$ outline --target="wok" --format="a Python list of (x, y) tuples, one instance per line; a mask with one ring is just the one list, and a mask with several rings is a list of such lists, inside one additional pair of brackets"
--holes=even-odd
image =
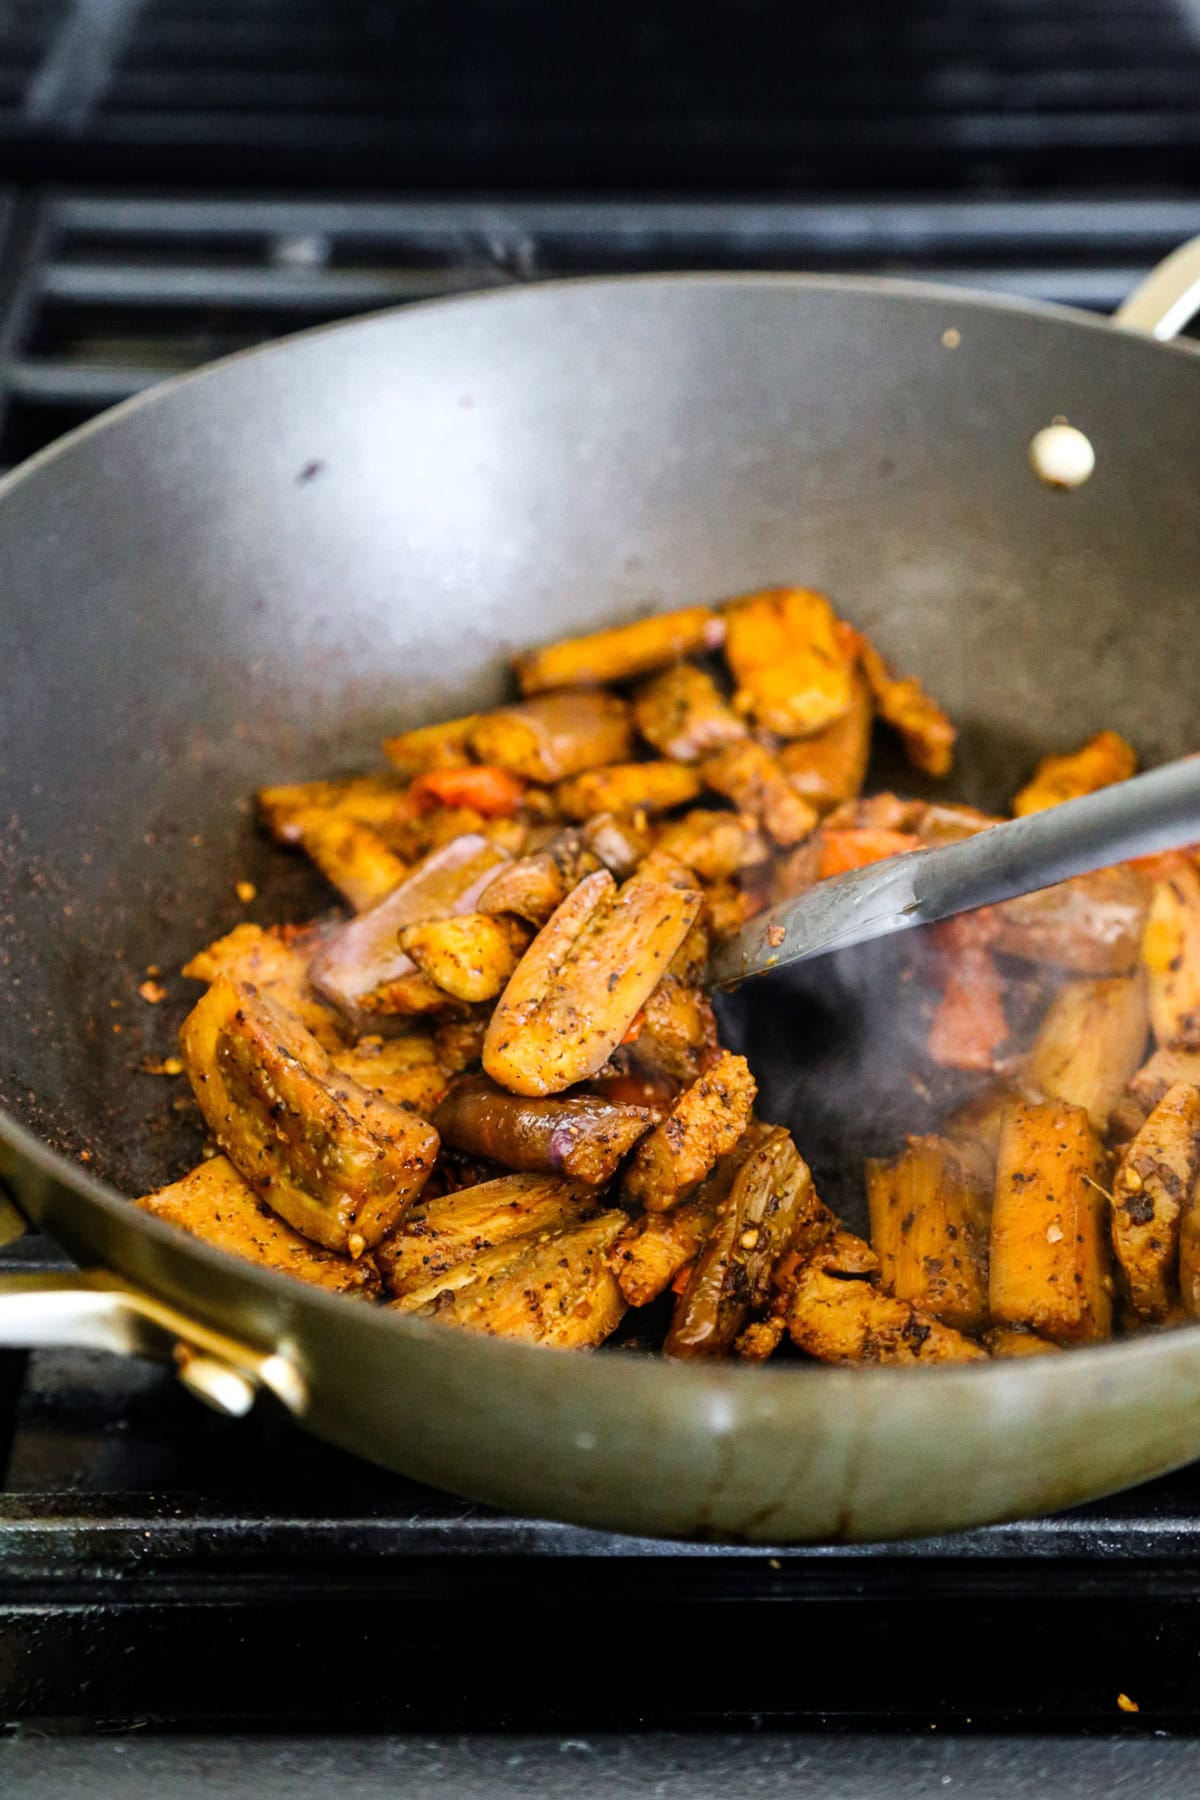
[[(1157, 1474), (1200, 1454), (1200, 1331), (1180, 1330), (1058, 1357), (924, 1372), (679, 1365), (624, 1350), (564, 1356), (350, 1303), (228, 1259), (132, 1209), (126, 1201), (195, 1161), (199, 1135), (171, 1103), (180, 1086), (139, 1072), (144, 1057), (165, 1052), (195, 991), (150, 1008), (135, 993), (151, 962), (168, 970), (242, 915), (234, 881), (258, 885), (250, 917), (302, 917), (329, 897), (257, 834), (245, 800), (258, 783), (306, 778), (368, 760), (383, 732), (498, 699), (510, 650), (646, 610), (792, 580), (822, 587), (896, 659), (925, 677), (962, 726), (960, 797), (1002, 804), (1039, 754), (1111, 725), (1155, 762), (1198, 747), (1192, 667), (1200, 639), (1200, 358), (1138, 333), (1172, 334), (1190, 312), (1200, 253), (1194, 246), (1153, 279), (1116, 328), (1079, 314), (908, 284), (753, 275), (584, 281), (461, 298), (335, 327), (241, 356), (127, 404), (40, 454), (0, 485), (0, 583), (5, 697), (0, 725), (0, 1172), (16, 1212), (53, 1235), (89, 1273), (0, 1279), (0, 1345), (81, 1344), (168, 1355), (197, 1393), (238, 1413), (264, 1388), (317, 1434), (415, 1478), (508, 1508), (646, 1534), (775, 1541), (926, 1533), (1060, 1506)], [(771, 978), (745, 990), (736, 1031), (760, 1058), (768, 1112), (792, 1124), (821, 1172), (871, 1080), (835, 1118), (794, 1073), (816, 1028), (796, 992)], [(1059, 414), (1086, 430), (1098, 457), (1094, 477), (1069, 495), (1038, 483), (1026, 457), (1032, 435)], [(841, 975), (850, 1014), (863, 979)]]

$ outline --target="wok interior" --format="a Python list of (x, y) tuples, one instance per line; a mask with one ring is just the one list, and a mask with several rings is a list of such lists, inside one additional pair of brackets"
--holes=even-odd
[[(140, 1071), (175, 1048), (175, 1030), (199, 991), (175, 976), (188, 954), (241, 919), (302, 919), (331, 906), (331, 891), (303, 864), (260, 838), (248, 803), (254, 787), (372, 763), (380, 735), (504, 696), (513, 649), (645, 611), (788, 581), (817, 586), (938, 696), (961, 727), (961, 756), (948, 796), (1000, 808), (1039, 755), (1111, 725), (1154, 761), (1198, 747), (1189, 668), (1200, 539), (1189, 487), (1200, 428), (1193, 361), (1089, 326), (947, 296), (749, 279), (589, 284), (511, 294), (374, 319), (242, 360), (130, 411), (46, 459), (0, 496), (0, 563), (10, 695), (0, 726), (1, 1101), (41, 1136), (127, 1193), (147, 1191), (195, 1163), (202, 1135), (182, 1082)], [(747, 987), (724, 1007), (729, 1040), (753, 1058), (764, 1116), (791, 1126), (833, 1205), (861, 1224), (860, 1160), (925, 1123), (890, 998), (896, 946), (881, 944)], [(1039, 487), (1025, 460), (1029, 436), (1056, 413), (1084, 423), (1098, 451), (1097, 476), (1071, 497)], [(137, 994), (150, 964), (161, 967), (170, 997), (154, 1007)], [(884, 763), (871, 783), (922, 792), (920, 781)], [(249, 908), (233, 892), (245, 879), (258, 889)]]

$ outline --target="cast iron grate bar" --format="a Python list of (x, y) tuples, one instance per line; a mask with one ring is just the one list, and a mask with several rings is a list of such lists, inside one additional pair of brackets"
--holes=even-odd
[(111, 404), (221, 355), (353, 314), (483, 287), (587, 273), (749, 268), (904, 275), (1109, 311), (1158, 257), (1200, 227), (1200, 202), (1165, 198), (1127, 202), (1060, 196), (1015, 201), (887, 199), (826, 203), (609, 200), (401, 201), (154, 197), (64, 192), (49, 194), (18, 219), (24, 269), (0, 332), (0, 461), (11, 464)]

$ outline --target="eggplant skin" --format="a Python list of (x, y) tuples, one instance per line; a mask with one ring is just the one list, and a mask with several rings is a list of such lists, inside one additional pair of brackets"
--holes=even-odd
[(492, 1160), (514, 1170), (557, 1174), (600, 1187), (612, 1180), (625, 1156), (655, 1123), (656, 1114), (646, 1107), (614, 1103), (592, 1095), (548, 1099), (514, 1096), (483, 1076), (462, 1080), (438, 1107), (433, 1120), (444, 1142), (471, 1155)]
[(243, 1179), (291, 1226), (327, 1249), (359, 1256), (389, 1231), (426, 1182), (440, 1143), (435, 1129), (415, 1113), (389, 1103), (338, 1070), (311, 1034), (264, 998), (220, 975), (184, 1022), (180, 1035), (186, 1068), (208, 1128)]
[(365, 1014), (393, 1011), (436, 1010), (450, 999), (425, 978), (398, 942), (401, 929), (414, 924), (472, 912), (479, 894), (510, 856), (479, 832), (464, 833), (429, 853), (385, 899), (332, 934), (311, 964), (311, 979), (319, 994), (355, 1023)]
[(768, 1302), (773, 1267), (788, 1249), (817, 1244), (835, 1225), (834, 1216), (817, 1197), (809, 1170), (784, 1127), (769, 1128), (741, 1165), (676, 1308), (665, 1346), (666, 1354), (682, 1358), (721, 1355), (730, 1350), (748, 1315)]
[(355, 1260), (315, 1245), (287, 1224), (246, 1183), (226, 1157), (219, 1154), (202, 1163), (178, 1181), (137, 1200), (138, 1207), (229, 1254), (326, 1290), (369, 1300), (380, 1298), (380, 1274), (370, 1253)]

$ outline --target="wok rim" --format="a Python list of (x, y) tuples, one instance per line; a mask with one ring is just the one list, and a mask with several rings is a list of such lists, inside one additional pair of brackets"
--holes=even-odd
[[(399, 304), (313, 326), (265, 344), (251, 346), (152, 384), (58, 437), (0, 478), (0, 507), (16, 489), (91, 439), (148, 407), (170, 403), (176, 394), (251, 360), (285, 356), (314, 338), (395, 326), (398, 320), (439, 311), (536, 304), (543, 295), (648, 288), (790, 289), (798, 293), (875, 295), (917, 308), (950, 306), (984, 314), (1007, 314), (1132, 342), (1151, 354), (1174, 353), (1200, 367), (1200, 345), (1183, 338), (1159, 340), (1077, 307), (931, 281), (777, 271), (696, 271), (572, 277), (455, 294)], [(737, 1359), (677, 1361), (658, 1354), (626, 1358), (588, 1355), (571, 1358), (576, 1378), (605, 1385), (612, 1379), (631, 1389), (670, 1382), (681, 1398), (750, 1397), (794, 1383), (822, 1384), (833, 1402), (866, 1389), (881, 1400), (938, 1381), (944, 1388), (988, 1375), (995, 1390), (1008, 1383), (1008, 1403), (1067, 1384), (1082, 1351), (1097, 1378), (1118, 1365), (1129, 1379), (1176, 1360), (1182, 1336), (1200, 1323), (1071, 1349), (1070, 1354), (903, 1368), (873, 1366), (840, 1368), (822, 1364), (746, 1364)], [(182, 1263), (191, 1263), (219, 1284), (235, 1282), (284, 1313), (314, 1308), (331, 1320), (344, 1319), (349, 1298), (244, 1261), (141, 1211), (130, 1198), (48, 1144), (0, 1106), (0, 1143), (63, 1194), (84, 1199), (122, 1229), (132, 1228)], [(399, 1334), (430, 1346), (451, 1346), (459, 1357), (529, 1369), (545, 1367), (543, 1346), (456, 1329), (437, 1322), (350, 1300), (369, 1330)], [(193, 1314), (199, 1323), (228, 1325), (204, 1290), (198, 1290)], [(266, 1344), (291, 1353), (276, 1331)], [(42, 1224), (40, 1203), (32, 1208), (34, 1223)]]

